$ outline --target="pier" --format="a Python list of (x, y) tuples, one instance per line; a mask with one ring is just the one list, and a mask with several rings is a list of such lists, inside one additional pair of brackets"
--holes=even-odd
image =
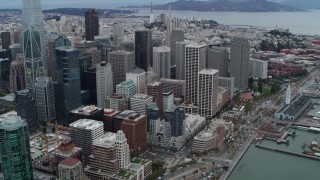
[(320, 160), (320, 158), (319, 158), (312, 156), (300, 153), (298, 153), (290, 151), (279, 149), (275, 149), (277, 148), (263, 146), (256, 144), (255, 146), (259, 148), (268, 150), (276, 152), (279, 152), (283, 153), (297, 156), (307, 158), (316, 160)]

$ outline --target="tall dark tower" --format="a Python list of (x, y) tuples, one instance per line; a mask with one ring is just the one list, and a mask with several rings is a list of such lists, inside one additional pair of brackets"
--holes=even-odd
[(86, 39), (88, 41), (94, 41), (94, 36), (98, 36), (99, 34), (99, 20), (97, 11), (94, 10), (94, 9), (90, 9), (85, 12), (85, 21)]
[(152, 34), (150, 30), (143, 30), (141, 31), (136, 31), (135, 34), (135, 65), (140, 68), (145, 69), (143, 70), (147, 71), (149, 65), (153, 65), (152, 57), (153, 55), (152, 38)]
[(9, 46), (11, 45), (11, 39), (10, 32), (1, 32), (1, 37), (2, 49), (5, 49), (9, 50)]
[(70, 124), (69, 119), (70, 111), (77, 108), (81, 105), (81, 92), (80, 73), (79, 54), (79, 50), (72, 47), (67, 46), (57, 47), (55, 51), (56, 71), (55, 69), (56, 77), (56, 82), (54, 90), (55, 95), (55, 99), (56, 117), (59, 123), (66, 124)]

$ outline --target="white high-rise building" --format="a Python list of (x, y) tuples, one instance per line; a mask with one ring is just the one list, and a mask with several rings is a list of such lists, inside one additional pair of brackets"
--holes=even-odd
[(169, 47), (163, 46), (161, 47), (154, 47), (153, 50), (153, 69), (154, 71), (157, 75), (158, 80), (161, 78), (170, 78), (171, 57), (170, 52), (171, 54), (171, 50)]
[(218, 70), (212, 69), (202, 69), (198, 74), (198, 104), (199, 108), (198, 112), (201, 116), (210, 118), (214, 115), (216, 114), (218, 107), (217, 101), (218, 87), (219, 82), (218, 80), (219, 74)]
[(164, 92), (162, 93), (163, 99), (163, 110), (165, 111), (171, 108), (174, 104), (174, 94), (170, 91), (166, 91), (168, 92)]
[(141, 94), (145, 94), (146, 92), (147, 79), (147, 75), (145, 71), (143, 69), (139, 68), (134, 68), (136, 69), (132, 69), (127, 73), (126, 74), (126, 80), (131, 80), (135, 83), (137, 91), (136, 92)]
[(114, 24), (113, 27), (113, 32), (115, 45), (119, 45), (123, 42), (124, 38), (124, 29), (122, 24), (116, 23), (118, 24)]
[(130, 153), (129, 146), (126, 139), (125, 135), (122, 130), (119, 130), (116, 135), (116, 139), (117, 153), (117, 158), (119, 161), (119, 165), (120, 169), (127, 169), (130, 164)]
[(264, 61), (256, 59), (250, 59), (249, 62), (249, 74), (252, 78), (253, 77), (264, 79), (267, 79), (268, 77), (267, 73), (268, 71), (268, 62), (266, 61)]
[(96, 65), (96, 73), (97, 91), (97, 106), (101, 108), (105, 108), (104, 105), (105, 105), (105, 101), (107, 97), (112, 95), (113, 93), (113, 76), (111, 64), (104, 61)]
[(146, 115), (146, 105), (152, 103), (153, 101), (153, 97), (146, 94), (135, 94), (134, 96), (130, 98), (130, 109), (136, 112), (141, 114)]
[(191, 103), (195, 103), (197, 102), (198, 90), (198, 72), (205, 68), (206, 66), (206, 45), (204, 44), (189, 44), (186, 46), (185, 65), (185, 70), (186, 90), (185, 101), (187, 104)]
[(165, 42), (166, 46), (170, 47), (171, 45), (171, 40), (172, 26), (171, 11), (171, 7), (169, 4), (169, 15), (167, 19), (166, 26), (166, 35), (165, 39), (166, 37)]

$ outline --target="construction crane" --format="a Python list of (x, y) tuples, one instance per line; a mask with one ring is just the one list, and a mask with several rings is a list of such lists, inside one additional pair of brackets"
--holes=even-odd
[(51, 126), (55, 127), (56, 141), (56, 147), (57, 149), (60, 144), (59, 135), (59, 130), (61, 129), (67, 131), (75, 131), (75, 129), (70, 128), (62, 126), (63, 125), (58, 125), (56, 121), (55, 124), (49, 122), (48, 121), (47, 126)]

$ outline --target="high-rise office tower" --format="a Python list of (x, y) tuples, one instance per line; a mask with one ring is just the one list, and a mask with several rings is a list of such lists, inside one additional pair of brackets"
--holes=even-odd
[(99, 63), (101, 62), (103, 57), (101, 56), (103, 55), (102, 48), (97, 41), (83, 41), (75, 43), (74, 42), (74, 47), (78, 49), (80, 53), (80, 56), (86, 57), (90, 57), (91, 61), (91, 64), (88, 64), (87, 68), (94, 67)]
[(199, 101), (197, 101), (198, 85), (198, 72), (205, 68), (206, 64), (206, 46), (203, 44), (190, 44), (186, 46), (185, 65), (186, 90), (185, 101), (187, 104), (191, 103), (195, 103)]
[(98, 36), (99, 34), (99, 23), (98, 12), (93, 9), (90, 9), (85, 12), (85, 22), (86, 36), (86, 40), (89, 41), (94, 41), (94, 36)]
[(249, 62), (249, 57), (250, 45), (248, 41), (248, 39), (238, 37), (234, 37), (231, 43), (231, 47), (230, 66), (230, 77), (234, 77), (235, 79), (235, 87), (236, 89), (241, 90), (247, 88), (248, 86), (249, 70), (248, 72)]
[(207, 68), (211, 69), (215, 69), (219, 70), (219, 76), (222, 77), (229, 77), (228, 69), (229, 67), (229, 53), (227, 49), (225, 48), (213, 46), (208, 45), (210, 46), (206, 49), (208, 50), (207, 55)]
[(56, 79), (55, 71), (56, 63), (54, 60), (55, 53), (55, 49), (59, 47), (66, 46), (71, 46), (71, 41), (65, 36), (58, 36), (53, 38), (52, 38), (48, 40), (48, 50), (47, 48), (48, 54), (48, 76), (52, 78), (53, 81), (57, 80)]
[(113, 25), (113, 30), (114, 40), (114, 44), (118, 46), (123, 42), (124, 38), (124, 29), (122, 24), (118, 23), (117, 23)]
[(35, 84), (36, 100), (37, 109), (38, 119), (40, 125), (45, 126), (50, 122), (51, 124), (56, 118), (55, 103), (54, 90), (54, 86), (52, 80), (52, 78), (48, 77), (39, 77), (41, 78), (37, 78), (37, 80)]
[(9, 76), (10, 78), (10, 66), (11, 62), (8, 58), (4, 59), (0, 58), (0, 89), (9, 89), (10, 80)]
[(37, 77), (45, 76), (47, 74), (46, 69), (47, 65), (46, 58), (47, 57), (46, 52), (45, 34), (44, 30), (43, 19), (44, 18), (42, 13), (40, 0), (23, 0), (22, 15), (22, 29), (24, 58), (25, 68), (26, 88), (30, 89), (34, 89), (34, 84)]
[(104, 131), (103, 122), (87, 119), (81, 119), (77, 121), (70, 124), (70, 126), (73, 130), (71, 132), (71, 138), (75, 145), (82, 148), (82, 154), (84, 158), (84, 164), (88, 164), (89, 162), (89, 157), (92, 153), (92, 148), (94, 140), (100, 137), (104, 134)]
[(15, 99), (17, 115), (23, 117), (21, 118), (25, 119), (29, 127), (30, 132), (31, 131), (34, 131), (38, 129), (37, 109), (35, 101), (33, 94), (30, 90), (26, 89), (22, 89), (24, 90), (17, 91), (15, 94)]
[(268, 61), (266, 61), (255, 59), (250, 59), (249, 62), (249, 75), (252, 77), (264, 79), (267, 79), (268, 77)]
[(159, 82), (153, 82), (155, 83), (148, 84), (147, 87), (147, 93), (148, 95), (153, 97), (153, 102), (155, 102), (160, 110), (160, 114), (162, 118), (163, 114), (163, 96), (162, 98), (163, 89), (162, 84)]
[(10, 92), (13, 93), (19, 90), (24, 89), (25, 89), (25, 76), (24, 67), (23, 58), (21, 54), (18, 54), (15, 60), (11, 62), (10, 71)]
[(67, 158), (60, 162), (58, 166), (58, 176), (59, 180), (65, 180), (69, 179), (80, 180), (83, 174), (83, 166), (80, 160), (73, 158)]
[(145, 94), (135, 94), (134, 96), (130, 98), (130, 109), (136, 112), (141, 114), (146, 115), (146, 105), (152, 103), (153, 101), (153, 97)]
[(171, 52), (171, 65), (176, 65), (176, 52), (177, 54), (176, 47), (176, 43), (179, 42), (184, 41), (184, 30), (182, 29), (173, 29), (171, 35), (171, 43), (170, 41), (171, 45), (170, 44)]
[(97, 101), (98, 107), (103, 108), (105, 108), (105, 102), (107, 97), (112, 95), (113, 93), (113, 76), (111, 64), (104, 61), (98, 64), (97, 65), (96, 73), (97, 95)]
[(140, 68), (144, 69), (146, 72), (149, 65), (153, 66), (152, 53), (152, 47), (153, 49), (152, 40), (152, 32), (149, 30), (143, 30), (141, 31), (136, 31), (135, 34), (135, 65)]
[(41, 39), (40, 32), (32, 26), (30, 26), (28, 30), (24, 32), (23, 37), (24, 47), (23, 45), (24, 53), (25, 73), (27, 74), (25, 75), (26, 81), (26, 88), (30, 89), (34, 89), (34, 83), (36, 82), (36, 78), (39, 77), (45, 76), (45, 71), (44, 60), (42, 54), (41, 43)]
[(185, 41), (180, 41), (182, 42), (176, 42), (176, 48), (175, 58), (176, 72), (176, 79), (181, 80), (185, 80), (186, 61), (186, 47), (189, 43)]
[(9, 46), (11, 45), (11, 37), (10, 32), (1, 32), (0, 36), (1, 36), (2, 49), (6, 49), (9, 50)]
[(12, 61), (13, 60), (16, 58), (17, 54), (21, 54), (22, 56), (22, 49), (20, 44), (12, 44), (14, 45), (10, 45), (9, 48), (11, 52)]
[(15, 115), (11, 115), (0, 120), (0, 154), (1, 164), (3, 175), (3, 180), (33, 180), (33, 174), (31, 156), (30, 148), (29, 135), (28, 125), (26, 121), (20, 117)]
[(186, 116), (183, 110), (178, 107), (174, 105), (173, 106), (166, 110), (164, 114), (166, 123), (167, 122), (170, 122), (171, 132), (171, 136), (178, 137), (176, 136), (181, 136), (183, 133), (183, 123), (186, 118)]
[(57, 64), (56, 69), (56, 82), (54, 92), (55, 92), (56, 116), (57, 120), (61, 121), (65, 124), (69, 124), (68, 119), (69, 121), (69, 114), (72, 109), (78, 108), (81, 104), (81, 88), (80, 78), (79, 55), (79, 51), (72, 47), (63, 46), (63, 47), (56, 48), (56, 53), (55, 60)]
[(129, 98), (133, 97), (136, 93), (136, 88), (135, 83), (131, 80), (127, 80), (123, 82), (122, 82), (116, 86), (116, 93), (124, 96), (127, 98)]
[(126, 139), (124, 132), (122, 130), (118, 130), (116, 136), (117, 153), (117, 158), (119, 161), (119, 165), (120, 169), (127, 169), (130, 164), (130, 153), (129, 144), (127, 142), (127, 137)]
[(230, 99), (232, 99), (234, 95), (234, 79), (233, 77), (229, 78), (231, 77), (220, 77), (218, 78), (219, 82), (219, 86), (226, 88), (229, 90)]
[(134, 60), (135, 56), (133, 52), (123, 51), (115, 51), (108, 53), (108, 62), (111, 63), (113, 75), (113, 91), (117, 90), (116, 89), (116, 85), (126, 80), (126, 73), (130, 71), (129, 70), (135, 67)]
[(171, 108), (174, 104), (174, 97), (173, 93), (169, 90), (163, 90), (166, 91), (162, 93), (163, 99), (163, 110), (165, 111)]
[(212, 118), (213, 115), (215, 115), (218, 109), (218, 105), (217, 101), (218, 101), (217, 97), (218, 91), (218, 86), (219, 82), (218, 79), (219, 75), (219, 71), (214, 69), (202, 69), (198, 74), (198, 104), (199, 108), (198, 111), (199, 115), (203, 116), (204, 117)]
[(92, 156), (90, 156), (90, 167), (111, 173), (118, 173), (119, 169), (119, 161), (117, 158), (117, 146), (115, 142), (116, 137), (116, 133), (107, 132), (107, 133), (94, 140), (93, 145)]
[(145, 94), (146, 92), (147, 76), (146, 72), (143, 69), (139, 68), (133, 68), (135, 69), (131, 69), (127, 74), (126, 72), (126, 80), (131, 80), (135, 83), (137, 91), (136, 92), (141, 94)]
[(151, 103), (146, 105), (147, 125), (147, 129), (149, 133), (153, 128), (152, 126), (151, 128), (151, 121), (160, 119), (160, 110), (157, 105), (156, 103)]
[(169, 14), (167, 18), (166, 25), (166, 33), (165, 42), (166, 46), (170, 47), (171, 43), (171, 38), (172, 28), (172, 24), (171, 11), (171, 7), (169, 4)]
[(121, 124), (121, 128), (123, 131), (125, 135), (128, 140), (130, 151), (133, 155), (135, 155), (139, 156), (147, 150), (147, 119), (145, 115), (141, 115), (137, 113), (134, 113), (129, 116), (125, 118)]
[(157, 76), (154, 72), (152, 67), (150, 66), (149, 65), (147, 72), (146, 71), (147, 82), (146, 80), (147, 84), (149, 84), (155, 82), (157, 78)]
[(157, 75), (157, 80), (159, 80), (161, 78), (170, 78), (170, 72), (171, 62), (170, 57), (171, 59), (170, 53), (171, 51), (169, 47), (163, 46), (161, 47), (154, 47), (153, 50), (153, 69), (154, 71)]

